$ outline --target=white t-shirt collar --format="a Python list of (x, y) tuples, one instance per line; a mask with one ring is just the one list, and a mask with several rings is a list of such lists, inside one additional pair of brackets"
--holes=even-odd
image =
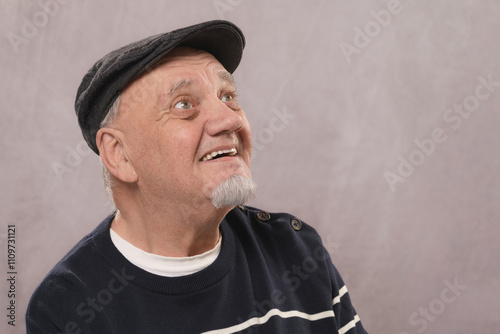
[(144, 270), (157, 275), (169, 277), (177, 277), (189, 275), (197, 272), (207, 267), (213, 263), (219, 255), (221, 249), (222, 235), (214, 248), (204, 253), (189, 257), (166, 257), (146, 252), (130, 243), (121, 237), (114, 231), (110, 229), (111, 240), (115, 246), (125, 258), (138, 267)]

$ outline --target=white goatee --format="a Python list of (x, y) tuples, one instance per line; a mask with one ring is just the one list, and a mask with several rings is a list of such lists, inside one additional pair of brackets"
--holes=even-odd
[(237, 175), (234, 175), (227, 179), (217, 186), (212, 195), (212, 204), (218, 209), (224, 207), (231, 207), (242, 204), (255, 197), (256, 189), (256, 184), (252, 179)]

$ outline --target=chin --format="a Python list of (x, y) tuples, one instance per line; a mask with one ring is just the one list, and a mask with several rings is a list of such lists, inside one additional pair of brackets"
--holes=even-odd
[(238, 175), (232, 175), (217, 186), (215, 188), (212, 194), (212, 203), (216, 209), (225, 208), (231, 208), (237, 205), (242, 204), (255, 197), (256, 185), (254, 181), (249, 177)]

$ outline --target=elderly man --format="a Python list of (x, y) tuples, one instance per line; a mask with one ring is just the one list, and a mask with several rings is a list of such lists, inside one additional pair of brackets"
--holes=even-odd
[(102, 159), (106, 185), (117, 209), (69, 252), (44, 279), (31, 298), (26, 317), (28, 333), (346, 333), (366, 333), (351, 303), (348, 292), (315, 230), (297, 218), (287, 214), (272, 214), (242, 205), (256, 192), (250, 173), (251, 143), (250, 126), (238, 101), (232, 73), (239, 64), (245, 42), (241, 31), (231, 23), (224, 21), (210, 21), (146, 39), (112, 52), (96, 63), (85, 76), (77, 93), (76, 110), (83, 135), (90, 146)]

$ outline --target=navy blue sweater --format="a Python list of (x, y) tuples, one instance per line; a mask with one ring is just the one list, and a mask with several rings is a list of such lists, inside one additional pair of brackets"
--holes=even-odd
[(114, 215), (109, 216), (95, 230), (80, 241), (48, 274), (33, 294), (26, 314), (27, 332), (31, 334), (80, 333), (211, 333), (315, 333), (365, 333), (351, 302), (346, 288), (314, 228), (287, 214), (268, 214), (253, 208), (234, 208), (221, 223), (222, 244), (219, 256), (209, 267), (191, 275), (180, 277), (164, 277), (149, 273), (131, 264), (115, 247), (111, 240), (109, 231)]

